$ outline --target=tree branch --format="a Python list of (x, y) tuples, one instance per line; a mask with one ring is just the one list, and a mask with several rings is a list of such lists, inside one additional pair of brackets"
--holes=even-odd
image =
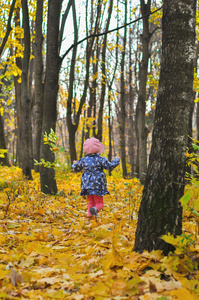
[(153, 14), (162, 9), (163, 6), (159, 7), (159, 8), (152, 12), (148, 13), (145, 15), (136, 19), (136, 20), (129, 22), (123, 25), (108, 31), (97, 34), (93, 34), (84, 38), (76, 43), (71, 45), (64, 54), (61, 58), (61, 61), (65, 60), (64, 59), (71, 50), (75, 47), (87, 40), (91, 38), (93, 38), (105, 35), (106, 34), (113, 33), (111, 32), (117, 31), (125, 27), (137, 22), (142, 19)]
[(60, 51), (61, 47), (62, 40), (63, 36), (64, 28), (66, 21), (67, 18), (70, 10), (71, 5), (72, 7), (72, 2), (75, 0), (69, 0), (67, 7), (64, 14), (62, 18), (61, 27), (59, 34), (59, 44), (58, 51)]
[(8, 38), (10, 33), (12, 29), (11, 24), (11, 20), (14, 9), (14, 8), (16, 1), (17, 0), (13, 0), (10, 10), (9, 15), (7, 26), (7, 30), (0, 48), (0, 58), (2, 54), (2, 53)]

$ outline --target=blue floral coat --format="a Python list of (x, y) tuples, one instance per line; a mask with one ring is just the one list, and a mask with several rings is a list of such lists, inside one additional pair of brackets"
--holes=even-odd
[(119, 159), (117, 158), (113, 159), (110, 163), (106, 158), (101, 156), (98, 154), (87, 154), (86, 156), (82, 158), (77, 162), (72, 165), (72, 167), (73, 171), (78, 172), (84, 170), (84, 171), (81, 178), (81, 191), (80, 195), (97, 195), (102, 196), (109, 193), (107, 189), (107, 185), (106, 176), (104, 172), (103, 173), (103, 169), (109, 170), (113, 170), (118, 164), (119, 166)]

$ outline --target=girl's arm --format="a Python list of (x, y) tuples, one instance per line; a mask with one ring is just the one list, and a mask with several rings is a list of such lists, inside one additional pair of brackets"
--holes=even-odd
[(115, 158), (111, 161), (113, 162), (109, 162), (106, 158), (103, 158), (102, 162), (102, 166), (104, 169), (112, 171), (114, 168), (118, 166), (120, 162), (119, 158)]
[(82, 160), (81, 159), (78, 161), (73, 161), (73, 163), (72, 168), (74, 172), (78, 172), (82, 170), (83, 168)]

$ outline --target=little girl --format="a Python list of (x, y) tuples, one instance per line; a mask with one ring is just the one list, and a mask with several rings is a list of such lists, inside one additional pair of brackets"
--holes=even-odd
[(84, 142), (83, 149), (86, 154), (86, 156), (82, 158), (78, 161), (73, 161), (72, 167), (73, 171), (78, 172), (84, 169), (81, 179), (81, 191), (80, 195), (86, 195), (88, 202), (88, 216), (93, 216), (97, 217), (97, 213), (104, 207), (103, 197), (105, 194), (109, 194), (107, 187), (106, 176), (102, 169), (113, 170), (119, 163), (119, 158), (114, 158), (111, 163), (105, 158), (99, 155), (103, 152), (104, 148), (103, 144), (97, 139), (92, 137), (92, 138), (88, 139)]

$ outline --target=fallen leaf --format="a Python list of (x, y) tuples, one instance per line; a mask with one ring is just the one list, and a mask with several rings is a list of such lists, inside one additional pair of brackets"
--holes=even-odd
[(156, 285), (152, 282), (149, 280), (149, 289), (150, 293), (156, 293), (157, 291)]
[(24, 282), (24, 280), (21, 274), (17, 273), (12, 267), (11, 272), (11, 276), (10, 278), (13, 285), (14, 286), (16, 287), (18, 284)]
[(198, 300), (199, 298), (198, 296), (197, 298), (197, 296), (190, 293), (190, 291), (184, 288), (181, 288), (183, 289), (174, 290), (169, 293), (169, 295), (174, 296), (176, 300), (184, 300), (182, 299), (186, 300), (184, 299), (189, 300)]

